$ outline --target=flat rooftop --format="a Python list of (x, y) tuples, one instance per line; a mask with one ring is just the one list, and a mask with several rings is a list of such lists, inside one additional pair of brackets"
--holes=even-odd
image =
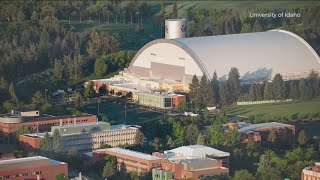
[(204, 155), (219, 157), (225, 157), (230, 156), (230, 153), (228, 152), (221, 151), (213, 148), (201, 145), (192, 145), (188, 146), (183, 146), (170, 150), (164, 151), (164, 155), (165, 154), (167, 158), (182, 157), (189, 158), (189, 159), (202, 157)]
[(15, 159), (5, 160), (0, 161), (0, 173), (2, 169), (3, 170), (9, 170), (18, 169), (35, 167), (44, 166), (55, 165), (62, 164), (66, 164), (66, 163), (50, 159), (45, 157), (39, 156), (35, 156), (33, 157), (19, 158)]
[(146, 87), (142, 86), (141, 86), (137, 84), (133, 83), (118, 83), (116, 84), (109, 84), (112, 86), (125, 88), (130, 89), (133, 91), (138, 92), (148, 92), (151, 90)]
[(164, 159), (159, 157), (158, 157), (150, 155), (151, 154), (147, 154), (139, 152), (126, 149), (118, 148), (106, 148), (108, 149), (103, 149), (95, 150), (95, 152), (111, 152), (127, 156), (130, 156), (136, 158), (147, 160), (159, 160)]
[(280, 123), (276, 122), (271, 122), (267, 123), (252, 124), (248, 123), (237, 123), (238, 131), (240, 133), (247, 133), (252, 131), (256, 131), (261, 129), (265, 129), (280, 128), (293, 127), (293, 125)]
[(182, 163), (190, 163), (197, 162), (212, 161), (218, 161), (216, 159), (206, 158), (200, 158), (196, 159), (184, 159), (179, 161)]
[(81, 127), (86, 127), (92, 125), (105, 125), (110, 123), (99, 121), (97, 122), (81, 123), (82, 124), (77, 123), (75, 124), (72, 122), (69, 123), (71, 124), (67, 124), (60, 126), (51, 126), (53, 127), (62, 128), (66, 128)]
[[(24, 121), (18, 123), (28, 122), (32, 122), (43, 121), (50, 120), (65, 119), (70, 118), (72, 121), (74, 118), (83, 117), (88, 117), (93, 116), (92, 114), (88, 114), (74, 115), (67, 115), (57, 116), (45, 114), (41, 114), (38, 116), (33, 116), (29, 117), (13, 115), (10, 113), (8, 114), (0, 114), (0, 124), (1, 122), (1, 117), (2, 118), (8, 118), (10, 121), (10, 118), (20, 118)], [(2, 123), (6, 123), (8, 122), (4, 121)]]
[[(114, 131), (127, 129), (134, 128), (140, 128), (140, 126), (136, 125), (128, 125), (121, 124), (117, 125), (111, 125), (110, 128), (111, 129), (98, 131), (85, 132), (73, 133), (65, 134), (61, 134), (61, 136), (65, 136), (81, 134), (95, 133), (105, 131)], [(92, 123), (89, 123), (77, 124), (71, 125), (57, 126), (55, 126), (59, 128), (68, 127), (87, 127), (88, 125), (89, 124), (95, 124), (96, 122)], [(35, 133), (31, 134), (23, 134), (23, 136), (25, 136), (33, 138), (44, 138), (45, 134), (46, 133)], [(49, 136), (52, 136), (53, 134), (52, 132), (48, 132)], [(107, 123), (105, 122), (101, 122), (103, 125)]]

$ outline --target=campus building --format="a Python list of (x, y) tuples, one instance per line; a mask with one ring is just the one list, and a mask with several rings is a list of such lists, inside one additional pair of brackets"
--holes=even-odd
[(190, 145), (188, 146), (183, 146), (170, 150), (164, 151), (164, 156), (170, 161), (182, 160), (187, 159), (197, 159), (201, 158), (206, 157), (222, 161), (222, 166), (225, 167), (229, 167), (229, 162), (230, 154), (229, 152), (225, 152), (209, 147), (201, 145)]
[(128, 68), (126, 68), (117, 76), (128, 79), (128, 86), (136, 85), (141, 86), (150, 90), (163, 90), (171, 92), (176, 91), (188, 91), (193, 76), (195, 75), (199, 78), (204, 75), (210, 80), (216, 71), (219, 80), (223, 80), (227, 79), (229, 71), (233, 67), (239, 68), (240, 78), (243, 83), (261, 82), (265, 80), (271, 80), (278, 72), (282, 75), (284, 80), (288, 80), (306, 78), (312, 70), (319, 73), (320, 71), (320, 58), (313, 48), (301, 37), (291, 32), (277, 29), (264, 32), (259, 32), (223, 35), (196, 37), (185, 37), (185, 31), (186, 27), (184, 19), (169, 19), (165, 21), (165, 38), (153, 40), (142, 47), (136, 54), (132, 60)]
[(152, 172), (153, 180), (166, 180), (172, 177), (175, 177), (172, 179), (192, 178), (190, 179), (196, 180), (200, 179), (204, 177), (211, 177), (224, 175), (228, 175), (229, 173), (229, 169), (225, 167), (222, 166), (222, 162), (223, 161), (209, 158), (202, 157), (204, 158), (188, 159), (170, 160), (161, 164), (161, 168), (155, 168)]
[(186, 102), (186, 98), (184, 95), (169, 93), (139, 93), (138, 99), (138, 103), (145, 106), (153, 107), (163, 109), (168, 109), (172, 108), (177, 107), (180, 102)]
[(126, 149), (118, 148), (108, 148), (106, 149), (100, 149), (92, 151), (93, 152), (86, 153), (84, 158), (90, 163), (92, 164), (99, 160), (103, 159), (104, 156), (109, 155), (115, 156), (117, 159), (117, 167), (118, 171), (123, 172), (137, 172), (138, 174), (142, 174), (147, 172), (151, 172), (152, 169), (155, 168), (161, 167), (161, 163), (168, 161), (164, 158), (159, 157)]
[(22, 126), (26, 126), (30, 127), (33, 131), (38, 132), (46, 132), (51, 130), (51, 126), (56, 126), (60, 124), (65, 125), (70, 123), (74, 123), (79, 124), (86, 123), (95, 122), (97, 118), (95, 115), (88, 114), (78, 115), (52, 116), (54, 115), (40, 114), (40, 111), (18, 111), (12, 110), (12, 113), (8, 114), (4, 114), (0, 115), (0, 144), (10, 144), (13, 139), (12, 135), (18, 128)]
[[(55, 130), (58, 130), (61, 136), (61, 140), (63, 151), (75, 150), (81, 152), (94, 150), (100, 148), (102, 145), (107, 144), (113, 147), (126, 144), (134, 144), (136, 134), (139, 130), (139, 126), (133, 125), (114, 125), (110, 126), (110, 123), (104, 122), (93, 122), (95, 123), (77, 124), (73, 124), (58, 126), (54, 126), (51, 128), (51, 132), (49, 132), (49, 136), (52, 137)], [(20, 144), (26, 149), (39, 149), (41, 142), (45, 135), (45, 133), (37, 133), (35, 134), (25, 134), (20, 136)]]
[(277, 136), (279, 141), (285, 144), (287, 143), (289, 144), (293, 142), (294, 141), (295, 133), (295, 126), (293, 125), (275, 122), (264, 123), (254, 124), (242, 122), (238, 122), (240, 123), (230, 123), (222, 125), (222, 130), (227, 131), (231, 129), (237, 129), (237, 130), (241, 135), (241, 139), (242, 143), (246, 143), (250, 140), (252, 140), (256, 143), (260, 144), (261, 143), (263, 144), (267, 142), (268, 136), (270, 132), (272, 129), (276, 130)]
[(319, 180), (320, 178), (320, 162), (316, 162), (314, 166), (304, 168), (302, 171), (301, 178), (301, 180)]
[(66, 174), (64, 175), (68, 176), (68, 164), (63, 162), (61, 162), (44, 157), (38, 156), (34, 156), (36, 157), (30, 157), (14, 159), (0, 161), (0, 179), (13, 180), (36, 179), (55, 180), (57, 175), (62, 174)]
[[(122, 77), (116, 76), (110, 79), (106, 79), (90, 80), (93, 84), (94, 89), (99, 92), (104, 91), (108, 94), (120, 96), (125, 96), (140, 104), (140, 105), (157, 108), (162, 109), (171, 109), (177, 107), (180, 102), (186, 102), (186, 96), (176, 93), (169, 89), (164, 88), (160, 88), (157, 90), (153, 90), (149, 89), (153, 86), (141, 82), (137, 82), (133, 83), (133, 79)], [(84, 85), (86, 85), (90, 82), (88, 82)]]
[(190, 178), (197, 179), (206, 176), (227, 175), (229, 172), (229, 159), (230, 153), (217, 150), (216, 149), (200, 145), (191, 145), (189, 146), (184, 146), (174, 149), (166, 151), (163, 153), (155, 152), (151, 155), (130, 150), (118, 148), (114, 148), (100, 149), (85, 153), (83, 157), (87, 165), (91, 166), (102, 159), (107, 155), (111, 155), (116, 157), (118, 162), (117, 167), (118, 170), (124, 172), (136, 172), (139, 174), (152, 171), (153, 180), (164, 180), (171, 179)]

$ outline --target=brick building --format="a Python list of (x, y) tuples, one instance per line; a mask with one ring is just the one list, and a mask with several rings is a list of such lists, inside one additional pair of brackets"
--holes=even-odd
[(165, 151), (164, 152), (164, 156), (170, 161), (182, 160), (187, 159), (197, 159), (201, 158), (206, 157), (222, 161), (222, 166), (227, 167), (229, 167), (229, 161), (230, 153), (228, 152), (221, 151), (213, 148), (201, 145), (191, 145), (187, 146), (183, 146), (173, 149)]
[(108, 148), (106, 149), (100, 149), (89, 153), (85, 153), (86, 155), (84, 158), (90, 163), (92, 164), (97, 161), (101, 160), (104, 156), (109, 155), (115, 156), (117, 159), (117, 167), (118, 171), (123, 172), (137, 172), (138, 174), (142, 174), (146, 172), (150, 172), (153, 168), (156, 168), (161, 167), (161, 163), (168, 161), (164, 158), (154, 156), (147, 154), (134, 151), (125, 149), (117, 148)]
[(314, 166), (304, 168), (302, 171), (301, 178), (301, 180), (320, 180), (320, 162), (316, 162)]
[(43, 132), (50, 131), (51, 126), (56, 126), (60, 124), (65, 125), (70, 123), (74, 123), (78, 124), (85, 123), (96, 122), (97, 116), (89, 114), (79, 115), (68, 115), (62, 116), (44, 115), (40, 115), (40, 111), (13, 111), (9, 114), (4, 114), (0, 115), (0, 144), (8, 144), (12, 143), (13, 134), (19, 127), (23, 126), (27, 126), (37, 132)]
[(222, 162), (223, 161), (214, 159), (208, 158), (196, 158), (198, 159), (194, 159), (172, 160), (167, 161), (169, 162), (164, 162), (161, 164), (161, 168), (155, 169), (153, 172), (153, 180), (163, 180), (167, 178), (162, 178), (156, 175), (161, 174), (159, 175), (163, 174), (162, 171), (166, 172), (170, 172), (173, 174), (174, 178), (175, 179), (190, 178), (194, 180), (197, 180), (203, 177), (210, 176), (224, 175), (228, 175), (229, 173), (229, 169), (225, 167), (222, 166)]
[(59, 174), (64, 174), (68, 177), (68, 164), (54, 160), (39, 156), (34, 157), (20, 158), (16, 159), (4, 160), (0, 161), (0, 179), (13, 180), (37, 179), (46, 180), (55, 180), (55, 177)]
[(267, 143), (267, 141), (269, 134), (272, 129), (276, 130), (278, 141), (285, 145), (286, 144), (290, 144), (294, 141), (295, 133), (295, 127), (294, 125), (286, 124), (275, 122), (264, 123), (254, 124), (242, 122), (238, 122), (240, 123), (229, 123), (222, 125), (222, 130), (227, 131), (231, 129), (237, 129), (237, 130), (241, 135), (241, 141), (242, 143), (246, 143), (250, 140), (252, 140), (258, 145)]
[[(71, 149), (82, 152), (94, 150), (100, 148), (102, 145), (107, 144), (113, 147), (123, 144), (134, 144), (136, 134), (139, 130), (139, 126), (133, 125), (114, 125), (110, 126), (110, 123), (104, 122), (92, 122), (94, 123), (77, 124), (73, 124), (58, 126), (51, 126), (51, 132), (48, 133), (51, 138), (55, 130), (57, 130), (60, 132), (63, 151), (68, 151)], [(38, 133), (34, 134), (25, 134), (20, 136), (20, 143), (26, 150), (33, 149), (39, 149), (41, 142), (45, 135), (45, 133)]]

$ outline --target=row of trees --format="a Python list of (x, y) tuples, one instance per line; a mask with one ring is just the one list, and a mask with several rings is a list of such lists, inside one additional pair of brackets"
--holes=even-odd
[(317, 96), (320, 96), (320, 79), (317, 73), (316, 74), (313, 70), (310, 74), (306, 79), (294, 80), (288, 81), (284, 81), (280, 74), (276, 74), (271, 82), (265, 81), (262, 83), (256, 83), (248, 85), (240, 85), (240, 76), (239, 72), (237, 68), (232, 68), (229, 73), (227, 81), (218, 81), (218, 77), (216, 71), (213, 75), (213, 78), (209, 81), (204, 74), (199, 83), (199, 81), (196, 75), (194, 75), (192, 81), (189, 86), (190, 94), (190, 101), (193, 108), (194, 106), (196, 110), (203, 109), (206, 107), (226, 105), (234, 103), (238, 101), (249, 101), (272, 100), (282, 100), (287, 98), (296, 99), (310, 99)]
[(6, 22), (11, 22), (22, 21), (26, 19), (30, 19), (34, 22), (35, 19), (43, 19), (48, 15), (52, 15), (64, 20), (68, 20), (79, 21), (80, 23), (85, 20), (94, 20), (100, 23), (139, 23), (143, 23), (143, 20), (147, 18), (150, 13), (150, 8), (148, 3), (131, 0), (127, 1), (109, 0), (109, 1), (75, 2), (71, 1), (63, 2), (43, 2), (37, 3), (30, 1), (23, 3), (9, 3), (3, 2), (0, 11), (1, 16), (0, 20)]
[(261, 84), (254, 84), (250, 85), (248, 93), (244, 94), (243, 98), (244, 100), (255, 101), (263, 100), (280, 99), (288, 98), (293, 99), (311, 99), (315, 97), (320, 95), (319, 91), (320, 89), (320, 79), (316, 73), (312, 71), (309, 76), (305, 79), (295, 80), (284, 82), (282, 78), (279, 74), (275, 76), (272, 82), (265, 82)]

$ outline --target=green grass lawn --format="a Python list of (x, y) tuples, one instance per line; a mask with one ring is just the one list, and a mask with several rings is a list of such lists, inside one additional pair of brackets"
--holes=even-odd
[(290, 103), (269, 104), (258, 105), (238, 106), (230, 106), (223, 109), (226, 113), (234, 115), (239, 115), (243, 116), (252, 117), (256, 115), (259, 115), (263, 117), (286, 117), (299, 114), (308, 114), (319, 113), (320, 111), (320, 97), (317, 98), (309, 101), (289, 102)]
[[(313, 7), (320, 6), (320, 1), (310, 1), (306, 2), (302, 1), (178, 1), (177, 7), (178, 5), (179, 16), (184, 17), (186, 17), (186, 13), (188, 10), (209, 9), (235, 9), (241, 11), (247, 9), (265, 8), (270, 9), (279, 9), (300, 8)], [(165, 9), (166, 12), (171, 12), (173, 7), (173, 1), (167, 1)], [(156, 3), (155, 1), (154, 4)]]
[[(147, 110), (145, 110), (147, 109), (140, 106), (133, 104), (128, 104), (127, 107), (127, 111), (126, 109), (127, 114), (126, 123), (125, 120), (125, 107), (123, 104), (119, 104), (114, 102), (105, 101), (100, 103), (100, 113), (102, 113), (106, 115), (109, 122), (111, 119), (111, 122), (117, 124), (121, 123), (132, 124), (139, 124), (160, 119), (163, 115), (164, 114), (155, 111)], [(97, 107), (98, 107), (96, 103), (92, 104), (89, 104), (84, 106), (84, 112), (90, 113), (93, 114), (97, 114), (98, 110)]]

